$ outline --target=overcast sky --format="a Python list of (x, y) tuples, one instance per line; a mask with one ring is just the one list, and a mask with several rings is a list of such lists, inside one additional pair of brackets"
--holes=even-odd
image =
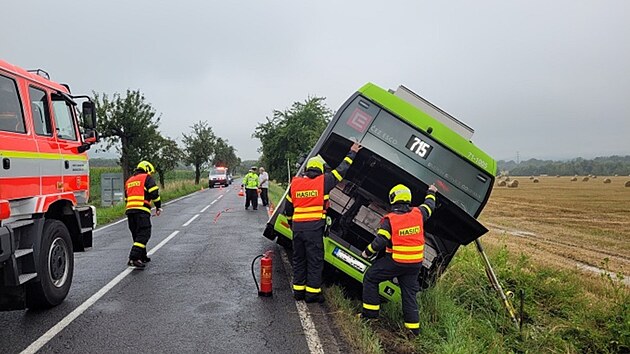
[(475, 129), (474, 142), (496, 159), (515, 159), (518, 150), (521, 159), (591, 157), (630, 153), (630, 1), (529, 1), (321, 1), (189, 1), (127, 0), (84, 1), (4, 0), (0, 17), (0, 58), (21, 67), (46, 69), (53, 80), (70, 83), (74, 93), (141, 91), (162, 117), (161, 130), (166, 135), (179, 140), (195, 121), (207, 120), (218, 136), (228, 139), (242, 159), (257, 159), (260, 142), (250, 137), (255, 127), (276, 109), (284, 109), (313, 95), (326, 97), (326, 103), (333, 111), (367, 81), (389, 89), (403, 84)]

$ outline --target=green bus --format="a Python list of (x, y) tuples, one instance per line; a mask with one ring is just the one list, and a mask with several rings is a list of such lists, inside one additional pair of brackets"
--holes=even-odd
[[(363, 145), (346, 176), (330, 194), (327, 228), (324, 238), (325, 259), (327, 263), (360, 282), (371, 262), (361, 257), (361, 253), (374, 238), (381, 219), (389, 210), (388, 192), (395, 184), (402, 183), (411, 188), (413, 195), (412, 205), (416, 206), (423, 202), (427, 186), (434, 183), (438, 188), (438, 206), (425, 226), (425, 256), (419, 280), (422, 290), (431, 285), (446, 268), (460, 246), (468, 244), (489, 231), (476, 220), (489, 198), (496, 175), (496, 161), (470, 141), (473, 131), (464, 124), (401, 85), (396, 91), (387, 91), (369, 82), (361, 88), (342, 105), (306, 159), (318, 154), (325, 159), (327, 166), (336, 167), (345, 156), (354, 139)], [(285, 197), (268, 221), (263, 235), (285, 246), (291, 246), (292, 233), (283, 212)], [(389, 300), (400, 299), (400, 288), (392, 282), (383, 282), (380, 287), (381, 296)], [(297, 173), (304, 171), (305, 163)]]

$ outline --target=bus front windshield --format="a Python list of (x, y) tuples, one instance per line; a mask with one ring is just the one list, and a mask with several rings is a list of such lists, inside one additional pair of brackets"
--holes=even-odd
[(384, 190), (378, 193), (386, 195), (388, 189), (399, 183), (407, 183), (414, 191), (414, 195), (424, 196), (426, 185), (435, 184), (441, 193), (471, 216), (477, 216), (490, 190), (492, 179), (488, 174), (422, 132), (369, 101), (359, 95), (339, 117), (333, 128), (332, 133), (322, 147), (321, 155), (333, 164), (343, 159), (344, 149), (337, 147), (347, 139), (358, 139), (366, 149), (374, 155), (371, 159), (375, 161), (361, 165), (354, 178), (360, 179), (363, 186), (370, 186), (370, 190)]

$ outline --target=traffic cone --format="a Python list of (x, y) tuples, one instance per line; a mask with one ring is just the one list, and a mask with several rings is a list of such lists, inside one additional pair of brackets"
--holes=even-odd
[(241, 188), (238, 193), (239, 198), (240, 197), (243, 197), (245, 195), (244, 192), (243, 188), (241, 186)]

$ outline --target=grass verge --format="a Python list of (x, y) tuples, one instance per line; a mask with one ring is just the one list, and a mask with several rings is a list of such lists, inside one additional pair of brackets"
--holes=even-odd
[[(542, 263), (522, 252), (509, 251), (505, 244), (489, 243), (485, 247), (494, 269), (506, 292), (510, 290), (517, 294), (522, 290), (524, 294), (523, 331), (515, 329), (496, 293), (489, 284), (479, 255), (474, 245), (460, 249), (446, 272), (434, 286), (418, 295), (421, 327), (421, 335), (413, 340), (408, 339), (402, 325), (402, 312), (399, 303), (383, 303), (380, 321), (365, 323), (355, 317), (361, 308), (361, 301), (347, 296), (342, 287), (334, 285), (324, 289), (324, 294), (338, 327), (356, 352), (367, 353), (399, 352), (434, 353), (630, 353), (630, 290), (618, 279), (611, 277), (610, 273), (594, 277), (574, 270), (561, 269)], [(277, 204), (286, 189), (273, 183), (270, 187), (270, 199)], [(518, 311), (519, 296), (512, 300)], [(605, 261), (599, 267), (607, 269)]]

